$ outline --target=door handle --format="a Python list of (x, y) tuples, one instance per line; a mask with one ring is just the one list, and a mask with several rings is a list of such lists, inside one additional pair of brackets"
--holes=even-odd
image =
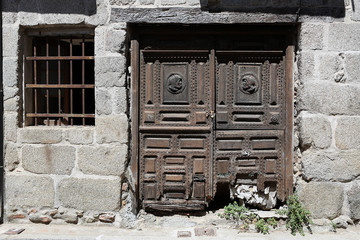
[(214, 119), (215, 115), (215, 113), (212, 109), (211, 111), (206, 113), (206, 117), (209, 118), (209, 117), (213, 119)]
[(251, 153), (250, 151), (244, 151), (241, 153), (242, 157), (249, 157)]

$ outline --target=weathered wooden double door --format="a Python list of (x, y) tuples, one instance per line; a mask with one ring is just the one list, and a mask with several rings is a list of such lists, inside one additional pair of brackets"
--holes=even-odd
[(286, 163), (289, 159), (286, 155), (286, 141), (292, 140), (289, 136), (289, 118), (287, 109), (293, 105), (286, 103), (287, 81), (286, 50), (244, 50), (188, 49), (184, 50), (170, 49), (140, 49), (139, 92), (139, 194), (144, 208), (171, 211), (203, 209), (214, 197), (219, 183), (227, 183), (231, 186), (238, 184), (256, 185), (261, 192), (267, 187), (277, 191), (278, 198), (283, 200), (289, 190)]

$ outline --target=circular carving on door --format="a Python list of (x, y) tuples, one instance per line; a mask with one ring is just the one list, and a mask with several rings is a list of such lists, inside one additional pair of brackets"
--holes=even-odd
[(258, 79), (252, 74), (246, 74), (242, 76), (240, 80), (240, 89), (243, 93), (247, 94), (251, 94), (255, 93), (258, 89)]
[(186, 80), (179, 74), (175, 73), (170, 75), (167, 80), (167, 89), (170, 93), (174, 94), (178, 94), (182, 92), (185, 89), (186, 85)]

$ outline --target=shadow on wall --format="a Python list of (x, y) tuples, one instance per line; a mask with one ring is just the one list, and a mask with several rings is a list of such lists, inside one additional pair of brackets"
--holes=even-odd
[(345, 17), (345, 0), (200, 0), (201, 8), (203, 10), (213, 12), (231, 11), (236, 12), (261, 12), (265, 13), (286, 14), (296, 14), (316, 16), (329, 16), (337, 18)]
[(96, 14), (96, 0), (2, 0), (2, 12), (24, 12), (47, 13), (72, 14), (81, 14), (90, 16)]

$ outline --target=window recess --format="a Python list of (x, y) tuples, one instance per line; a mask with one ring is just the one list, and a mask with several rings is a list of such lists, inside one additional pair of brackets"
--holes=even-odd
[(95, 121), (94, 71), (94, 43), (93, 36), (89, 35), (75, 35), (71, 36), (37, 36), (31, 38), (31, 50), (25, 58), (26, 63), (25, 72), (25, 124), (37, 126), (40, 125), (55, 126), (72, 125), (94, 125)]

